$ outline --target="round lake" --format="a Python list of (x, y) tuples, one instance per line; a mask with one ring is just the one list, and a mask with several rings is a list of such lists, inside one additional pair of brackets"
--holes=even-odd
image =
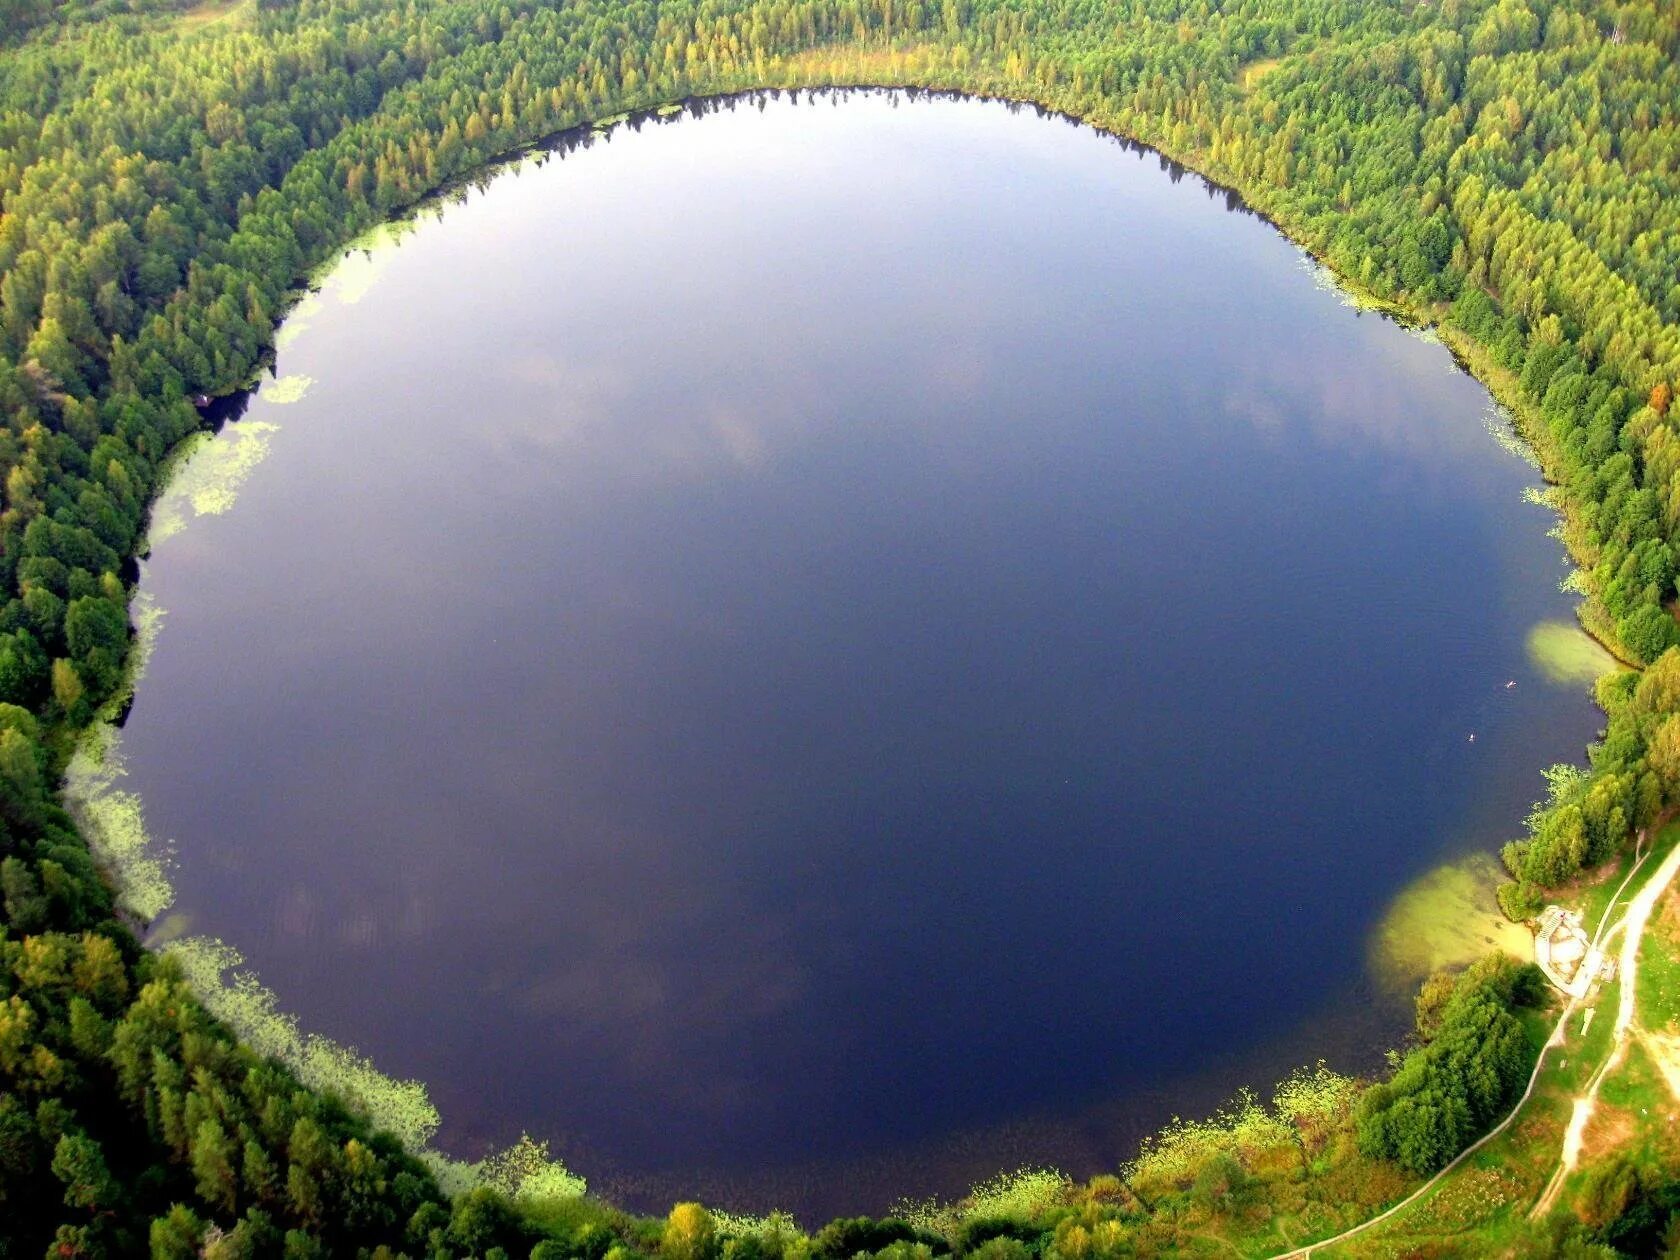
[(1409, 1027), (1409, 996), (1373, 972), (1370, 941), (1398, 893), (1436, 866), (1515, 835), (1551, 761), (1576, 759), (1598, 723), (1583, 683), (1550, 683), (1525, 648), (1534, 627), (1572, 615), (1548, 513), (1522, 500), (1538, 475), (1496, 440), (1487, 395), (1440, 346), (1347, 305), (1276, 231), (1201, 182), (1088, 129), (993, 103), (856, 95), (753, 100), (635, 128), (501, 173), (340, 265), (283, 329), (277, 372), (160, 511), (142, 586), (165, 616), (123, 736), (126, 779), (175, 857), (173, 925), (233, 944), (304, 1028), (358, 1047), (390, 1074), (424, 1080), (445, 1117), (439, 1144), (467, 1157), (531, 1132), (609, 1196), (650, 1209), (693, 1195), (743, 1210), (792, 1207), (808, 1221), (938, 1193), (1027, 1162), (1088, 1174), (1130, 1156), (1143, 1132), (1311, 1061), (1368, 1071)]

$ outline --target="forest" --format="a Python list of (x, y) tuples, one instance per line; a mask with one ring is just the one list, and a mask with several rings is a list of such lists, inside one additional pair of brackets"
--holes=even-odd
[[(505, 154), (596, 118), (739, 90), (871, 83), (952, 90), (1032, 102), (1137, 140), (1235, 190), (1367, 297), (1436, 330), (1508, 407), (1543, 462), (1577, 571), (1583, 623), (1627, 665), (1597, 688), (1608, 722), (1585, 767), (1559, 774), (1505, 854), (1507, 914), (1532, 915), (1549, 889), (1626, 851), (1680, 806), (1680, 411), (1680, 9), (1650, 0), (709, 0), (256, 0), (220, 5), (0, 0), (0, 711), (0, 1255), (527, 1255), (697, 1260), (959, 1254), (1080, 1260), (1195, 1252), (1215, 1221), (1232, 1234), (1285, 1212), (1312, 1238), (1362, 1219), (1457, 1152), (1509, 1108), (1534, 1058), (1535, 974), (1495, 958), (1424, 989), (1417, 1034), (1380, 1083), (1307, 1073), (1210, 1121), (1171, 1129), (1124, 1168), (1082, 1184), (1029, 1176), (941, 1213), (835, 1222), (810, 1235), (780, 1216), (747, 1222), (681, 1203), (663, 1220), (638, 1219), (588, 1197), (540, 1194), (515, 1175), (446, 1193), (433, 1171), (347, 1100), (313, 1090), (237, 1041), (206, 1012), (173, 964), (143, 951), (56, 790), (77, 734), (123, 687), (135, 556), (172, 449), (207, 422), (200, 403), (251, 383), (299, 286), (360, 233)], [(1680, 1179), (1631, 1168), (1599, 1207), (1533, 1225), (1532, 1254), (1650, 1255), (1680, 1240)]]

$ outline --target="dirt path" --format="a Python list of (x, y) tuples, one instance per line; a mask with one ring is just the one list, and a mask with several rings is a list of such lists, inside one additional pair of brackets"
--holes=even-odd
[(1304, 1260), (1319, 1249), (1341, 1244), (1389, 1219), (1409, 1206), (1436, 1187), (1439, 1182), (1473, 1154), (1504, 1132), (1516, 1119), (1534, 1091), (1549, 1051), (1563, 1044), (1567, 1021), (1577, 1008), (1577, 1001), (1570, 999), (1537, 1059), (1525, 1090), (1504, 1120), (1463, 1151), (1432, 1177), (1403, 1199), (1382, 1213), (1335, 1236), (1283, 1253), (1278, 1253), (1270, 1260)]
[(1585, 1130), (1594, 1113), (1601, 1084), (1624, 1061), (1637, 1009), (1637, 971), (1639, 950), (1651, 916), (1659, 899), (1680, 870), (1680, 846), (1675, 846), (1631, 901), (1623, 918), (1603, 937), (1606, 941), (1618, 931), (1623, 932), (1618, 967), (1619, 981), (1618, 1006), (1611, 1051), (1583, 1091), (1572, 1100), (1571, 1118), (1565, 1132), (1559, 1163), (1530, 1214), (1532, 1220), (1543, 1216), (1553, 1208), (1568, 1176), (1577, 1166)]
[[(1657, 900), (1680, 869), (1680, 844), (1675, 847), (1629, 906), (1623, 918), (1610, 928), (1610, 917), (1623, 892), (1650, 855), (1642, 852), (1647, 838), (1643, 832), (1636, 840), (1636, 861), (1606, 905), (1592, 943), (1602, 946), (1618, 931), (1627, 930), (1620, 964), (1624, 980), (1615, 1036), (1618, 1048), (1596, 1072), (1585, 1094), (1575, 1099), (1570, 1124), (1565, 1134), (1564, 1159), (1568, 1161), (1571, 1150), (1578, 1159), (1581, 1138), (1593, 1111), (1590, 1099), (1596, 1099), (1598, 1085), (1610, 1066), (1610, 1060), (1618, 1058), (1633, 1012), (1638, 944)], [(1270, 1260), (1306, 1260), (1317, 1250), (1339, 1245), (1395, 1216), (1437, 1187), (1439, 1183), (1467, 1159), (1510, 1127), (1532, 1096), (1550, 1051), (1564, 1044), (1568, 1021), (1578, 1008), (1579, 1002), (1571, 997), (1538, 1056), (1525, 1090), (1504, 1119), (1410, 1194), (1379, 1215), (1330, 1238), (1273, 1256)], [(1554, 1199), (1573, 1162), (1564, 1167), (1561, 1162), (1541, 1200)], [(1664, 816), (1653, 829), (1659, 833), (1669, 819)], [(1632, 968), (1626, 963), (1630, 952), (1634, 960)]]

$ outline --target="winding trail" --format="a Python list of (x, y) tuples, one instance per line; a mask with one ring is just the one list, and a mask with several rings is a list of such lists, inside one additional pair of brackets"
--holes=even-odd
[[(1570, 1152), (1578, 1159), (1580, 1144), (1601, 1080), (1625, 1051), (1625, 1039), (1635, 1013), (1638, 947), (1657, 901), (1680, 870), (1680, 843), (1673, 848), (1651, 878), (1629, 904), (1625, 916), (1609, 928), (1610, 917), (1625, 890), (1649, 858), (1650, 852), (1641, 852), (1648, 838), (1643, 832), (1636, 839), (1636, 860), (1606, 906), (1592, 942), (1597, 947), (1609, 941), (1619, 931), (1626, 930), (1618, 966), (1622, 984), (1614, 1034), (1615, 1050), (1596, 1071), (1586, 1091), (1575, 1099), (1560, 1164), (1531, 1215), (1540, 1215), (1555, 1199), (1574, 1163)], [(1436, 1188), (1457, 1167), (1504, 1132), (1514, 1123), (1534, 1093), (1550, 1050), (1564, 1044), (1568, 1021), (1580, 1005), (1579, 999), (1570, 998), (1537, 1058), (1525, 1089), (1504, 1119), (1404, 1198), (1376, 1216), (1334, 1236), (1285, 1252), (1275, 1253), (1271, 1260), (1305, 1260), (1319, 1250), (1340, 1245), (1394, 1217)], [(1664, 818), (1652, 829), (1659, 832), (1669, 819)]]
[(1625, 1060), (1637, 1007), (1637, 974), (1638, 956), (1643, 936), (1657, 902), (1680, 870), (1680, 846), (1675, 846), (1628, 906), (1625, 915), (1605, 937), (1606, 941), (1618, 931), (1623, 933), (1618, 969), (1619, 975), (1618, 1010), (1612, 1034), (1612, 1049), (1580, 1095), (1573, 1100), (1571, 1117), (1565, 1133), (1559, 1164), (1530, 1214), (1532, 1220), (1543, 1216), (1553, 1208), (1567, 1178), (1578, 1165), (1585, 1130), (1594, 1113), (1601, 1084)]
[(1570, 999), (1537, 1059), (1525, 1090), (1504, 1120), (1468, 1147), (1410, 1194), (1383, 1212), (1339, 1234), (1290, 1251), (1276, 1254), (1271, 1260), (1294, 1260), (1311, 1256), (1318, 1249), (1339, 1245), (1387, 1220), (1408, 1207), (1437, 1186), (1440, 1181), (1481, 1148), (1505, 1131), (1516, 1119), (1536, 1088), (1549, 1049), (1563, 1044), (1567, 1021), (1578, 1005), (1576, 999)]

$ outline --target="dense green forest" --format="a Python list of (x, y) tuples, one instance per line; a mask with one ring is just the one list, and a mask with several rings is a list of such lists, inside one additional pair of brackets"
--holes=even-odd
[[(694, 1260), (959, 1254), (1081, 1260), (1197, 1251), (1211, 1229), (1288, 1214), (1307, 1238), (1359, 1220), (1449, 1158), (1511, 1105), (1533, 1060), (1534, 974), (1495, 960), (1424, 990), (1417, 1037), (1382, 1084), (1307, 1074), (1207, 1125), (1179, 1126), (1119, 1173), (1081, 1185), (1031, 1178), (927, 1220), (840, 1221), (809, 1237), (781, 1218), (743, 1223), (680, 1204), (664, 1222), (638, 1220), (588, 1199), (523, 1196), (513, 1182), (446, 1197), (427, 1166), (353, 1111), (240, 1046), (204, 1012), (171, 965), (140, 950), (56, 792), (75, 734), (122, 685), (134, 556), (171, 449), (205, 422), (196, 401), (250, 382), (299, 283), (359, 233), (499, 155), (585, 121), (665, 102), (768, 86), (905, 84), (1028, 99), (1150, 144), (1235, 189), (1369, 296), (1433, 325), (1510, 407), (1544, 462), (1579, 570), (1584, 622), (1631, 667), (1600, 684), (1608, 731), (1583, 771), (1556, 774), (1524, 837), (1506, 847), (1508, 913), (1531, 914), (1544, 890), (1620, 853), (1680, 803), (1680, 414), (1670, 407), (1680, 370), (1680, 10), (1661, 0), (1231, 0), (307, 0), (174, 8), (164, 2), (0, 0), (0, 463), (0, 895), (0, 1255), (531, 1255)], [(1533, 1226), (1533, 1254), (1654, 1254), (1674, 1233), (1680, 1182), (1649, 1169), (1630, 1172), (1611, 1210)]]

